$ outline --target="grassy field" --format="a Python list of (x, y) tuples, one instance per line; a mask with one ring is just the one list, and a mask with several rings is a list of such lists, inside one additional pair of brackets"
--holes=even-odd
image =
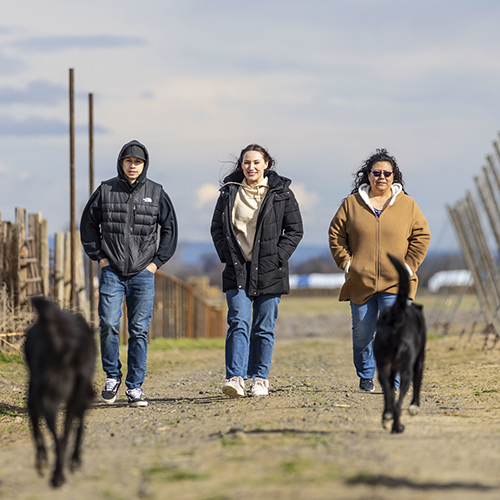
[[(323, 314), (330, 314), (350, 311), (349, 302), (340, 302), (337, 297), (322, 297), (298, 298), (291, 296), (282, 296), (280, 307), (280, 315), (294, 315), (292, 316)], [(423, 305), (427, 315), (436, 308), (450, 309), (456, 306), (458, 299), (458, 295), (448, 294), (435, 294), (422, 289), (418, 293), (415, 302)], [(459, 303), (459, 310), (469, 310), (477, 307), (476, 294), (468, 293), (463, 295)]]

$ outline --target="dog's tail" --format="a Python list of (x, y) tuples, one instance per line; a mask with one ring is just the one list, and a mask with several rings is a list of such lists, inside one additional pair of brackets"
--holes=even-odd
[(395, 306), (398, 310), (403, 310), (406, 308), (409, 295), (409, 278), (408, 273), (405, 267), (400, 260), (391, 254), (387, 254), (392, 263), (395, 267), (398, 273), (399, 277), (399, 287), (397, 296)]

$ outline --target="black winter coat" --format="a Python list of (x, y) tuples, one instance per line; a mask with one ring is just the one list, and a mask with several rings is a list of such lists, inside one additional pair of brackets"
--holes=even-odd
[[(248, 284), (248, 295), (253, 296), (275, 294), (288, 294), (290, 289), (289, 282), (288, 260), (298, 245), (303, 235), (302, 220), (298, 204), (290, 188), (291, 180), (279, 175), (274, 171), (266, 171), (265, 173), (269, 180), (269, 188), (261, 206), (258, 217)], [(244, 178), (242, 171), (237, 171), (225, 178), (213, 215), (211, 227), (211, 235), (220, 260), (226, 265), (223, 274), (223, 291), (234, 289), (245, 289), (247, 282), (247, 262), (234, 233), (232, 221), (232, 212), (237, 191)]]

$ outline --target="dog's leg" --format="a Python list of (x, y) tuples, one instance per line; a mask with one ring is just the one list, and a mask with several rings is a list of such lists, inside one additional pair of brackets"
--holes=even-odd
[[(404, 425), (400, 422), (402, 404), (410, 385), (411, 375), (406, 369), (405, 371), (400, 373), (400, 379), (399, 396), (394, 409), (394, 420), (392, 429), (391, 433), (402, 433), (404, 430)], [(394, 392), (393, 393), (393, 397), (395, 397)]]
[(29, 413), (32, 425), (33, 436), (35, 441), (36, 453), (35, 466), (37, 471), (40, 476), (43, 476), (43, 472), (47, 465), (48, 461), (47, 453), (44, 439), (43, 434), (40, 428), (39, 423), (39, 416), (36, 410), (32, 408), (32, 404), (29, 403)]
[(54, 440), (56, 455), (56, 463), (51, 481), (51, 483), (54, 488), (62, 486), (65, 482), (64, 469), (64, 446), (63, 439), (60, 439), (57, 434), (56, 418), (58, 405), (53, 404), (48, 412), (46, 410), (45, 417), (47, 425), (53, 436)]
[(411, 416), (415, 416), (419, 412), (420, 402), (420, 394), (421, 384), (423, 375), (425, 352), (425, 348), (423, 348), (419, 354), (415, 363), (414, 373), (413, 378), (413, 397), (408, 411)]
[(393, 419), (393, 411), (394, 403), (393, 398), (391, 401), (390, 392), (391, 394), (390, 383), (390, 366), (378, 366), (378, 376), (380, 385), (381, 385), (384, 396), (384, 408), (382, 416), (382, 424), (385, 429), (390, 429), (392, 425)]
[(75, 410), (75, 417), (78, 421), (78, 426), (76, 431), (76, 435), (73, 454), (72, 455), (70, 467), (72, 472), (81, 466), (81, 455), (80, 451), (81, 445), (84, 429), (84, 416), (86, 409), (86, 405), (81, 402), (84, 401), (84, 394), (78, 393), (81, 400), (79, 403), (73, 400), (70, 404), (79, 406)]
[[(64, 468), (66, 456), (66, 452), (70, 435), (72, 430), (74, 415), (74, 410), (73, 406), (69, 405), (66, 409), (66, 414), (64, 424), (64, 428), (62, 436), (59, 440), (58, 458), (57, 465), (56, 469), (54, 473), (53, 481), (54, 486), (56, 487), (62, 485), (65, 481), (64, 472)], [(54, 484), (54, 482), (58, 483), (58, 479), (59, 480), (63, 481), (59, 484)]]
[(75, 444), (73, 453), (71, 458), (70, 467), (71, 472), (73, 472), (81, 466), (81, 460), (80, 447), (83, 434), (83, 416), (78, 418), (78, 426), (76, 432)]

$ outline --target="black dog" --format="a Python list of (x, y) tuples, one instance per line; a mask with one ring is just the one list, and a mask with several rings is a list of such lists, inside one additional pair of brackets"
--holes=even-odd
[[(36, 449), (36, 468), (41, 476), (47, 463), (47, 453), (43, 436), (39, 424), (40, 418), (44, 417), (54, 439), (56, 452), (56, 464), (51, 482), (53, 487), (59, 487), (65, 482), (64, 471), (65, 454), (74, 419), (78, 419), (74, 450), (71, 460), (71, 470), (81, 465), (80, 448), (83, 431), (83, 417), (94, 396), (92, 381), (95, 366), (96, 348), (93, 331), (81, 315), (61, 310), (57, 305), (42, 298), (34, 298), (32, 302), (38, 313), (38, 320), (27, 332), (25, 347), (26, 359), (30, 374), (28, 398), (28, 407)], [(66, 410), (62, 435), (58, 436), (56, 422), (58, 413), (63, 405)]]
[[(392, 433), (400, 433), (404, 431), (404, 427), (400, 421), (402, 402), (413, 380), (413, 397), (409, 410), (410, 415), (417, 415), (420, 404), (420, 391), (425, 357), (426, 327), (421, 305), (408, 304), (409, 282), (408, 274), (402, 263), (393, 256), (387, 255), (398, 271), (399, 277), (399, 288), (396, 300), (393, 306), (385, 308), (381, 313), (377, 321), (377, 329), (373, 347), (375, 356), (379, 380), (384, 393), (384, 407), (382, 421), (384, 428), (389, 429), (392, 421)], [(400, 376), (399, 398), (396, 403), (394, 379), (399, 372)]]

